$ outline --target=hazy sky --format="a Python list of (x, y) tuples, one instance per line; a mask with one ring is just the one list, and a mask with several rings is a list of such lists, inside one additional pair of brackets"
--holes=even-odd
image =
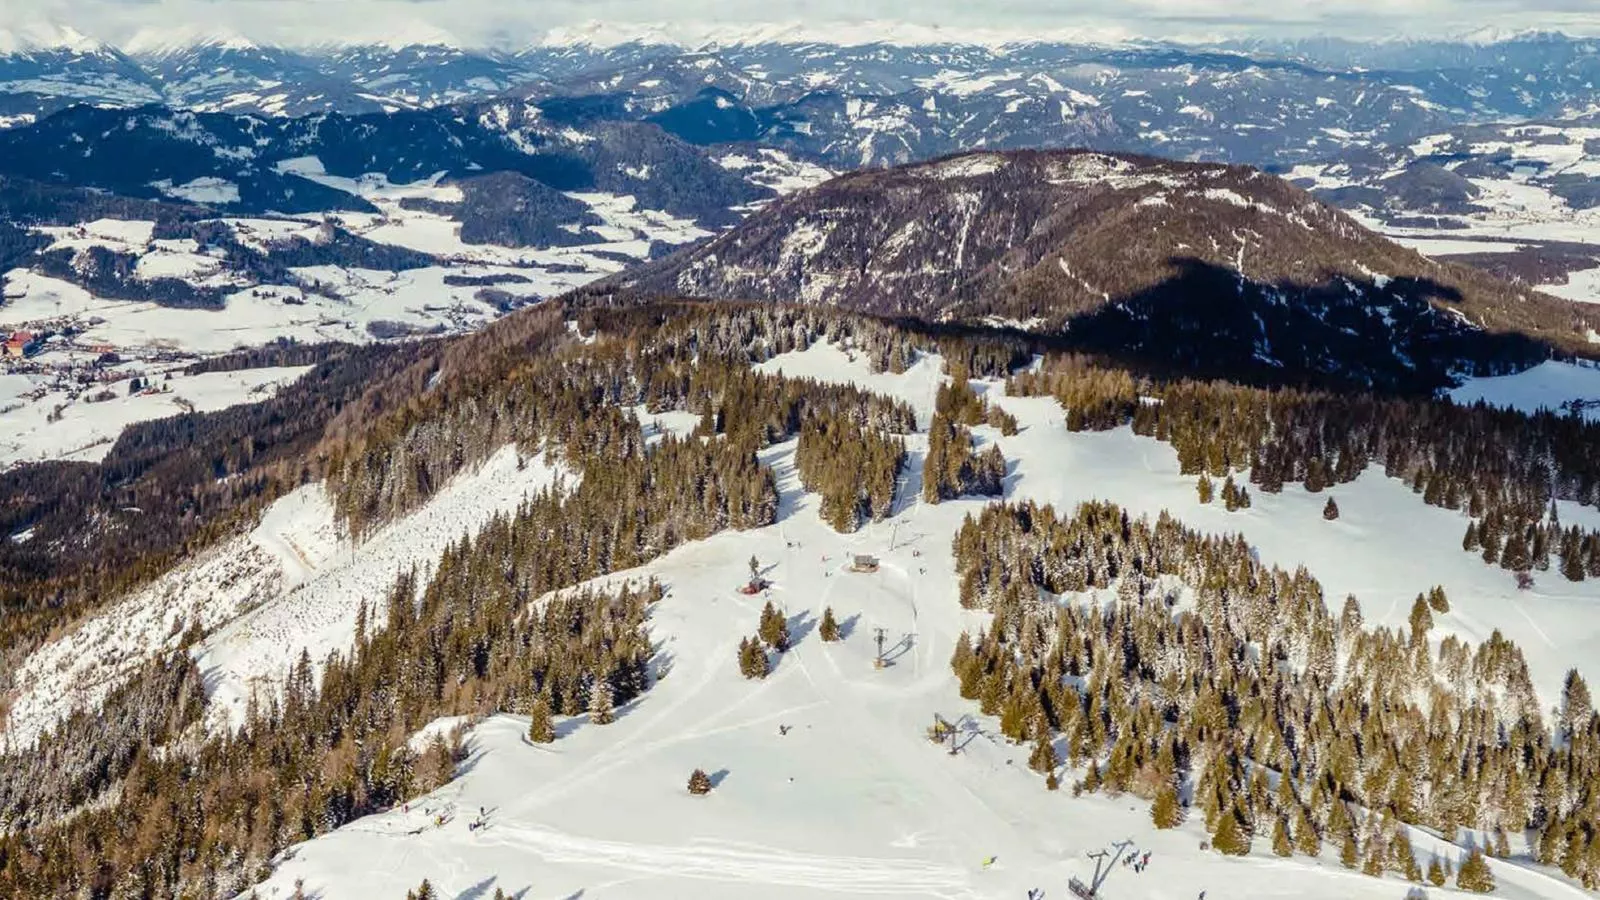
[(234, 31), (261, 40), (313, 41), (356, 38), (401, 30), (423, 35), (436, 28), (470, 44), (498, 36), (526, 42), (554, 28), (597, 21), (608, 23), (664, 23), (692, 34), (712, 23), (723, 27), (747, 23), (799, 21), (809, 23), (890, 20), (959, 31), (976, 28), (1029, 33), (1046, 30), (1104, 36), (1199, 37), (1244, 34), (1295, 34), (1450, 36), (1481, 28), (1559, 30), (1600, 35), (1600, 0), (1001, 0), (789, 0), (783, 3), (715, 0), (217, 0), (0, 0), (0, 26), (41, 18), (68, 25), (105, 40), (121, 42), (142, 27), (191, 27)]

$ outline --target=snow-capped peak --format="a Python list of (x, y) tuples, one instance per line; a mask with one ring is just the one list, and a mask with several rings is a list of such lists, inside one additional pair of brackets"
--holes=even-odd
[(642, 23), (634, 24), (594, 21), (550, 30), (541, 42), (542, 46), (578, 46), (608, 47), (631, 43), (671, 45), (692, 49), (770, 44), (823, 44), (846, 47), (882, 44), (896, 46), (970, 45), (995, 47), (1049, 41), (1081, 43), (1126, 43), (1133, 36), (1121, 28), (1060, 29), (1027, 28), (997, 29), (952, 28), (899, 21), (861, 20), (821, 22), (697, 23)]
[(399, 50), (411, 47), (431, 47), (459, 51), (469, 46), (448, 30), (418, 19), (381, 23), (371, 31), (361, 30), (332, 42), (331, 46), (350, 48), (365, 47), (381, 47), (391, 50)]
[(72, 28), (48, 22), (30, 22), (8, 29), (0, 29), (0, 55), (14, 55), (35, 52), (61, 51), (83, 55), (100, 52), (106, 48), (104, 44)]
[(1558, 31), (1531, 28), (1519, 29), (1510, 29), (1493, 26), (1484, 26), (1459, 35), (1456, 40), (1461, 43), (1479, 46), (1488, 46), (1502, 43), (1565, 39), (1566, 35)]
[(210, 29), (196, 25), (169, 28), (142, 28), (122, 44), (121, 49), (127, 54), (156, 57), (166, 56), (202, 47), (236, 51), (243, 51), (260, 49), (259, 45), (240, 34), (224, 29)]

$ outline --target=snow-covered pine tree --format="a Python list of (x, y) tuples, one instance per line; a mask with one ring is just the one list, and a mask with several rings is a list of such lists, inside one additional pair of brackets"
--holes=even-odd
[(1473, 847), (1457, 873), (1456, 884), (1459, 889), (1477, 893), (1489, 893), (1495, 891), (1496, 885), (1494, 876), (1481, 848)]
[(590, 688), (588, 708), (590, 721), (597, 725), (606, 725), (615, 721), (615, 714), (613, 690), (608, 678), (598, 674), (593, 678)]

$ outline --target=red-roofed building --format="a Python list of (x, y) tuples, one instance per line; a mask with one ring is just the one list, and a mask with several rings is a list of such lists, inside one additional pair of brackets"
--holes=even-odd
[(4, 344), (4, 352), (6, 356), (14, 358), (22, 358), (31, 355), (37, 351), (41, 343), (40, 338), (32, 332), (26, 331), (18, 331), (11, 334)]

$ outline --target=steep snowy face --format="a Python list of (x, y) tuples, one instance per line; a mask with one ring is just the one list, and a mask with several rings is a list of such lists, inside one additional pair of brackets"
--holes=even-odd
[(1368, 231), (1348, 217), (1279, 179), (1251, 169), (1080, 151), (975, 153), (887, 170), (851, 174), (781, 200), (707, 243), (605, 281), (594, 289), (825, 304), (944, 320), (1031, 322), (1038, 330), (1059, 331), (1091, 348), (1139, 353), (1221, 374), (1258, 370), (1263, 376), (1362, 385), (1438, 386), (1459, 370), (1487, 374), (1498, 366), (1530, 363), (1541, 352), (1530, 343), (1493, 334), (1512, 329), (1562, 346), (1587, 347), (1585, 311), (1464, 268), (1440, 265)]

